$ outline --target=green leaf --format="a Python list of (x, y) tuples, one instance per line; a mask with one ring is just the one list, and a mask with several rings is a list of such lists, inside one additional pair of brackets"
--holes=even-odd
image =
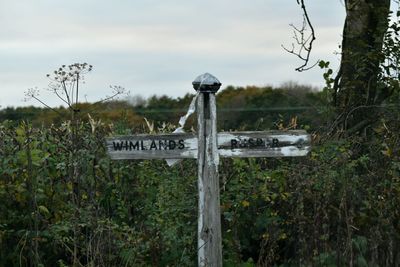
[(50, 213), (48, 209), (46, 209), (48, 208), (42, 205), (39, 205), (38, 208), (39, 212), (43, 214), (44, 215), (50, 215)]

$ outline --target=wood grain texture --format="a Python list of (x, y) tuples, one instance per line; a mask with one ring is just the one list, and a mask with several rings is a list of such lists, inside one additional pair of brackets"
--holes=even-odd
[[(217, 134), (217, 146), (213, 146), (212, 149), (218, 149), (219, 157), (288, 157), (305, 156), (311, 150), (310, 137), (305, 131), (299, 130), (292, 131), (264, 131), (254, 132), (250, 131), (244, 132), (223, 132)], [(111, 137), (106, 139), (106, 147), (111, 158), (115, 160), (124, 159), (171, 159), (198, 158), (198, 138), (195, 134), (185, 133), (178, 133), (174, 134), (166, 134), (152, 135), (146, 134), (140, 135)], [(179, 149), (179, 141), (183, 142), (184, 148)], [(160, 146), (160, 142), (167, 142), (167, 146)], [(153, 140), (156, 146), (150, 149)], [(278, 144), (273, 144), (275, 138)], [(173, 141), (169, 147), (169, 141)], [(115, 146), (119, 144), (119, 149)], [(142, 149), (142, 141), (144, 149)], [(218, 161), (218, 157), (214, 159)]]
[(122, 159), (165, 159), (188, 158), (197, 158), (197, 138), (194, 134), (186, 133), (177, 133), (175, 134), (165, 134), (151, 135), (147, 134), (139, 135), (111, 137), (106, 139), (106, 147), (111, 159), (117, 160)]
[(214, 94), (203, 93), (204, 99), (204, 104), (202, 109), (203, 102), (199, 101), (198, 111), (199, 115), (198, 117), (199, 159), (199, 214), (198, 237), (198, 266), (213, 266), (217, 267), (222, 266), (222, 244), (221, 223), (219, 185), (218, 167), (219, 161), (219, 156), (217, 146), (216, 115), (216, 103)]
[(204, 113), (204, 94), (200, 94), (197, 100), (197, 118), (198, 126), (197, 124), (198, 138), (198, 153), (197, 157), (198, 161), (198, 192), (199, 196), (198, 203), (198, 230), (197, 234), (198, 246), (198, 266), (204, 266), (203, 263), (205, 263), (205, 248), (204, 250), (205, 241), (202, 237), (202, 234), (204, 222), (204, 215), (203, 217), (205, 206), (205, 192), (203, 175), (204, 171), (205, 160), (205, 136)]
[(310, 144), (311, 140), (310, 136), (304, 130), (293, 130), (289, 131), (257, 131), (253, 132), (249, 131), (245, 132), (234, 132), (218, 133), (218, 149), (220, 157), (289, 157), (306, 156), (311, 148)]

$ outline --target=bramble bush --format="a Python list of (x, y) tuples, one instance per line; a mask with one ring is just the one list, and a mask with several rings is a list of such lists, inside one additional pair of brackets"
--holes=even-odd
[[(195, 266), (197, 259), (197, 168), (194, 160), (186, 160), (173, 167), (168, 167), (164, 161), (111, 161), (105, 152), (104, 137), (129, 132), (127, 125), (122, 124), (115, 128), (92, 119), (87, 122), (71, 123), (65, 122), (58, 126), (45, 127), (33, 127), (28, 123), (15, 124), (5, 121), (0, 126), (0, 266)], [(224, 264), (228, 266), (395, 266), (400, 263), (400, 231), (399, 227), (400, 207), (399, 111), (394, 109), (390, 116), (385, 116), (374, 125), (374, 135), (367, 140), (362, 137), (347, 139), (324, 138), (322, 133), (314, 133), (314, 146), (310, 155), (304, 158), (276, 159), (223, 159), (220, 168), (221, 200)]]

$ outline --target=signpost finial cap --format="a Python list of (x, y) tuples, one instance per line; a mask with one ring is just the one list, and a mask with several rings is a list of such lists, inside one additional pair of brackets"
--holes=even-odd
[(221, 82), (214, 76), (208, 73), (203, 73), (205, 74), (200, 75), (192, 82), (193, 88), (197, 91), (199, 91), (205, 93), (216, 93), (219, 89), (221, 85)]

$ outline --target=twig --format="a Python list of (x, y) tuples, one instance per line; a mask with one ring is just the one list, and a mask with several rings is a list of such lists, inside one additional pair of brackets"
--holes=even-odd
[[(308, 70), (314, 67), (318, 64), (318, 61), (309, 67), (310, 57), (313, 45), (313, 43), (316, 39), (315, 31), (310, 19), (305, 5), (303, 0), (297, 0), (297, 3), (300, 5), (303, 12), (303, 23), (301, 28), (297, 28), (292, 24), (289, 25), (293, 28), (294, 35), (293, 39), (294, 38), (296, 42), (299, 47), (296, 52), (295, 45), (292, 42), (292, 48), (288, 49), (282, 45), (282, 48), (289, 53), (294, 55), (303, 61), (303, 64), (295, 69), (296, 71), (300, 72)], [(311, 33), (306, 37), (305, 33), (307, 26), (310, 28)]]
[(42, 101), (38, 98), (36, 96), (32, 95), (31, 97), (42, 104), (43, 105), (53, 111), (60, 115), (63, 115), (55, 109), (51, 107)]

